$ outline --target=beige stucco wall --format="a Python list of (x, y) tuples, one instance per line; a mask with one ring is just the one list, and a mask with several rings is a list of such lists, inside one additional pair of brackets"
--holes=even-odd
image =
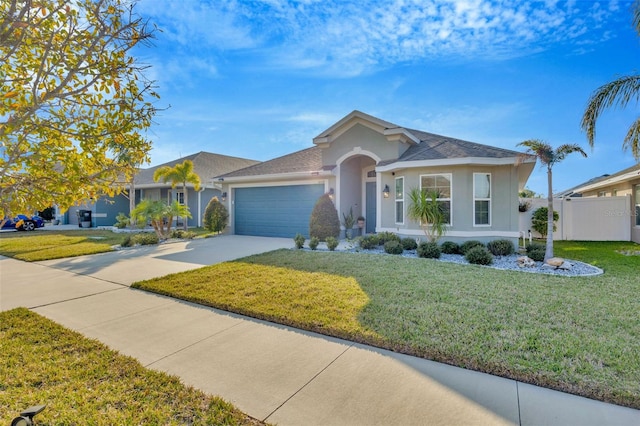
[[(474, 238), (484, 241), (500, 238), (517, 238), (519, 230), (518, 211), (518, 179), (514, 166), (475, 166), (447, 166), (412, 169), (391, 173), (383, 173), (381, 186), (388, 185), (392, 190), (395, 186), (395, 178), (403, 176), (405, 180), (405, 215), (410, 202), (407, 194), (411, 189), (420, 187), (420, 176), (428, 174), (451, 174), (452, 182), (452, 223), (444, 239)], [(491, 226), (474, 226), (473, 207), (473, 173), (491, 173)], [(405, 223), (400, 225), (395, 223), (395, 201), (393, 194), (387, 199), (383, 199), (380, 214), (381, 222), (381, 230), (386, 230), (403, 234), (419, 236), (424, 235), (418, 223), (405, 218)]]
[(362, 151), (366, 153), (371, 153), (381, 161), (396, 159), (410, 146), (400, 142), (389, 142), (385, 136), (361, 124), (356, 124), (338, 137), (327, 146), (323, 146), (322, 157), (323, 155), (323, 165), (328, 166), (337, 165), (340, 160), (349, 155)]

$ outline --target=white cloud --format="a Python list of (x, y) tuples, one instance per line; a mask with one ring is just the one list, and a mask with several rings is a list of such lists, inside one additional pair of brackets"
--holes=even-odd
[[(185, 49), (208, 49), (218, 54), (233, 51), (248, 55), (259, 55), (260, 63), (252, 63), (253, 67), (306, 70), (337, 76), (353, 76), (387, 67), (397, 62), (452, 59), (462, 60), (497, 59), (530, 54), (555, 43), (585, 43), (586, 31), (612, 19), (629, 19), (617, 0), (606, 3), (552, 1), (536, 2), (477, 0), (419, 1), (392, 0), (330, 1), (229, 0), (207, 1), (188, 0), (177, 2), (172, 1), (142, 0), (140, 12), (158, 22), (169, 37)], [(220, 69), (214, 65), (210, 69)]]

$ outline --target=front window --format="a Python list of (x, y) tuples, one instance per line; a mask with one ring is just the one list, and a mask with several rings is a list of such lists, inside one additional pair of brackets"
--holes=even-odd
[(176, 192), (176, 201), (178, 201), (178, 203), (183, 205), (184, 203), (184, 192)]
[(491, 226), (491, 174), (487, 173), (473, 173), (474, 181), (474, 226)]
[(444, 217), (444, 223), (451, 224), (452, 222), (451, 212), (452, 194), (451, 186), (452, 178), (451, 174), (433, 174), (429, 175), (421, 175), (421, 190), (428, 192), (436, 192), (438, 195), (437, 200), (441, 207)]
[(404, 224), (404, 177), (399, 177), (395, 179), (395, 220), (396, 224)]
[(636, 226), (640, 226), (640, 185), (636, 185), (635, 188), (635, 224)]

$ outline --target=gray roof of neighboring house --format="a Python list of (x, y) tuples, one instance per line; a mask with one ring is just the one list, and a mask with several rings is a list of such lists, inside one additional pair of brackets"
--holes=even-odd
[(238, 170), (217, 176), (223, 178), (231, 177), (252, 176), (279, 174), (320, 171), (323, 167), (322, 160), (321, 148), (315, 146), (286, 155)]
[(593, 185), (602, 182), (609, 181), (618, 177), (637, 171), (640, 176), (640, 164), (636, 164), (613, 174), (605, 174), (590, 179), (580, 184), (568, 189), (555, 193), (553, 196), (557, 198), (568, 197), (572, 197), (581, 196), (580, 190), (585, 187)]
[(155, 182), (153, 176), (156, 170), (161, 167), (166, 166), (172, 167), (187, 160), (191, 160), (194, 165), (194, 171), (200, 178), (203, 185), (216, 176), (253, 165), (260, 162), (254, 160), (217, 154), (202, 151), (185, 157), (184, 157), (153, 167), (145, 169), (141, 169), (136, 175), (135, 180), (136, 185), (144, 185), (148, 186), (155, 185), (164, 185), (163, 181)]

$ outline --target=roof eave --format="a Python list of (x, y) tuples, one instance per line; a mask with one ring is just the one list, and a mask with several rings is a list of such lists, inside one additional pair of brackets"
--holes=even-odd
[(535, 164), (535, 160), (525, 159), (524, 161), (518, 157), (490, 158), (492, 157), (463, 157), (459, 158), (451, 158), (431, 160), (398, 161), (382, 166), (375, 167), (377, 172), (389, 172), (401, 169), (425, 167), (447, 166), (470, 165), (486, 165), (490, 166), (509, 165), (513, 165), (531, 163)]
[(310, 171), (286, 173), (255, 175), (251, 175), (219, 178), (218, 181), (222, 183), (235, 183), (257, 181), (284, 180), (290, 180), (311, 179), (328, 176), (332, 176), (332, 170), (318, 170), (316, 171)]

